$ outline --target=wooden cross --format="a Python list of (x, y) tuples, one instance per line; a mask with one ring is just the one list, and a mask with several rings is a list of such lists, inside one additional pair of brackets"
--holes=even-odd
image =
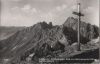
[(82, 4), (78, 3), (78, 12), (75, 12), (74, 10), (73, 14), (78, 16), (78, 37), (77, 35), (78, 41), (78, 49), (76, 50), (81, 51), (80, 46), (80, 28), (81, 16), (83, 16), (85, 15), (81, 13), (80, 6)]

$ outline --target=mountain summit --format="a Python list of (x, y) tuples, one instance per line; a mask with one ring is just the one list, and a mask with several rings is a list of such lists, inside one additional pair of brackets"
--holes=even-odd
[[(0, 45), (2, 45), (0, 50), (0, 55), (1, 53), (0, 57), (4, 59), (5, 58), (9, 58), (11, 62), (13, 60), (15, 61), (19, 61), (17, 60), (21, 61), (23, 60), (25, 61), (31, 54), (31, 60), (34, 61), (38, 61), (39, 58), (46, 57), (59, 57), (59, 54), (67, 51), (67, 54), (74, 52), (72, 51), (70, 46), (74, 43), (77, 42), (77, 19), (73, 18), (74, 17), (69, 17), (65, 22), (63, 25), (59, 26), (60, 25), (53, 26), (51, 22), (48, 24), (45, 22), (41, 22), (34, 25), (30, 27), (24, 28), (24, 29), (17, 32), (13, 35), (7, 39), (5, 40), (0, 41)], [(81, 37), (81, 44), (87, 44), (87, 42), (88, 42), (92, 39), (97, 38), (99, 36), (98, 27), (95, 26), (88, 23), (82, 22), (81, 21), (81, 26), (80, 30), (81, 34), (80, 33)]]

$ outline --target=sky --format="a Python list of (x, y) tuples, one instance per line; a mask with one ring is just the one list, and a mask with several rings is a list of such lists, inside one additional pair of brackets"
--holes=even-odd
[[(4, 26), (31, 26), (39, 22), (46, 21), (47, 23), (51, 22), (55, 25), (59, 25), (63, 24), (68, 17), (74, 16), (77, 17), (71, 13), (74, 11), (77, 11), (77, 0), (1, 0), (1, 25)], [(99, 0), (83, 0), (79, 1), (81, 2), (81, 9), (82, 13), (86, 16), (82, 17), (82, 21), (97, 25), (98, 27), (99, 25)]]

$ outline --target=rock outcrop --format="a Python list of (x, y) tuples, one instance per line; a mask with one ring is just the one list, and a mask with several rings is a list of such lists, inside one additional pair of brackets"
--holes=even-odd
[[(65, 49), (66, 47), (71, 45), (72, 43), (77, 42), (77, 19), (70, 17), (69, 17), (63, 25), (59, 26), (60, 25), (53, 26), (51, 22), (48, 24), (45, 22), (41, 22), (34, 25), (30, 27), (25, 28), (22, 30), (17, 32), (13, 35), (7, 39), (5, 40), (0, 41), (0, 43), (2, 46), (0, 53), (1, 54), (0, 57), (2, 58), (6, 57), (4, 58), (10, 58), (17, 60), (16, 58), (20, 58), (20, 62), (22, 60), (26, 60), (26, 59), (29, 55), (34, 53), (34, 57), (33, 55), (32, 60), (38, 61), (34, 59), (36, 58), (49, 57), (55, 57), (60, 55), (58, 54), (66, 51)], [(81, 37), (81, 43), (85, 44), (91, 39), (95, 38), (99, 36), (98, 27), (97, 27), (93, 25), (88, 24), (84, 22), (81, 22), (81, 26), (80, 30), (81, 34), (80, 33)]]

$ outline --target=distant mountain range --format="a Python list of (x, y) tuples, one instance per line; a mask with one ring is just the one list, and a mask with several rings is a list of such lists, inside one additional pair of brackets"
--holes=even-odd
[(0, 26), (0, 40), (6, 39), (18, 31), (24, 28), (26, 27), (12, 27), (14, 26), (10, 27), (4, 26)]
[[(4, 40), (0, 41), (0, 57), (4, 59), (5, 58), (10, 58), (8, 59), (12, 60), (16, 62), (21, 61), (26, 61), (29, 56), (32, 55), (31, 57), (31, 61), (35, 61), (38, 62), (39, 58), (46, 57), (60, 57), (60, 54), (66, 52), (66, 54), (74, 53), (77, 47), (73, 48), (73, 44), (77, 42), (77, 19), (72, 17), (69, 17), (65, 22), (63, 25), (59, 25), (53, 26), (51, 21), (48, 25), (46, 22), (41, 22), (34, 25), (30, 27), (27, 27), (23, 29), (13, 32), (14, 34), (8, 38)], [(88, 43), (91, 39), (94, 39), (98, 37), (99, 35), (99, 28), (97, 26), (89, 24), (90, 23), (81, 22), (80, 32), (81, 38), (81, 44), (84, 45)]]

